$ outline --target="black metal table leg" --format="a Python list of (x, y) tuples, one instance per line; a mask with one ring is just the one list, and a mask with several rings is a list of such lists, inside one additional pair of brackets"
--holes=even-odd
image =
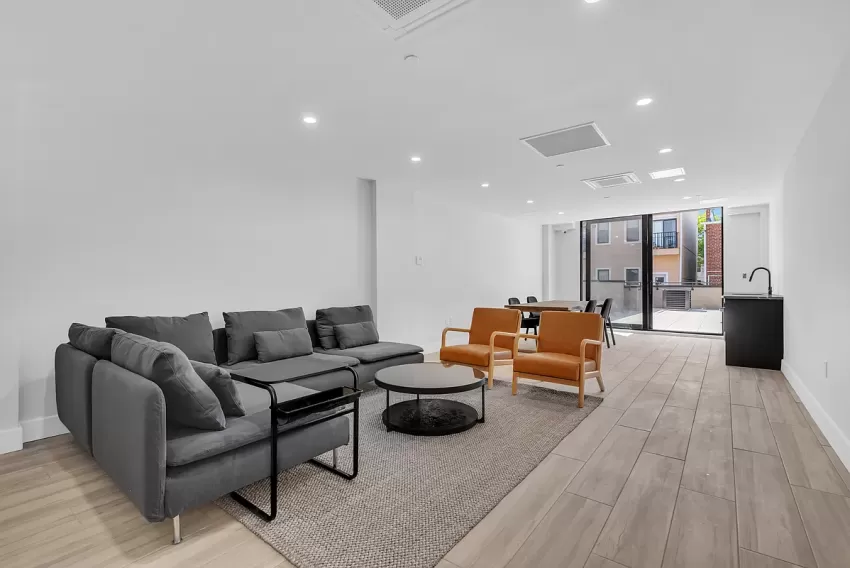
[[(352, 410), (337, 414), (338, 417), (349, 413), (353, 413), (352, 466), (352, 472), (348, 473), (336, 467), (324, 463), (316, 459), (309, 460), (316, 465), (344, 478), (349, 480), (353, 479), (357, 476), (359, 467), (359, 399), (355, 399)], [(358, 376), (356, 370), (351, 367), (346, 367), (353, 374), (353, 388), (358, 389)]]
[(485, 386), (482, 385), (481, 395), (481, 415), (478, 421), (480, 423), (484, 423), (485, 421)]
[(277, 407), (277, 396), (273, 385), (245, 380), (247, 383), (260, 388), (264, 388), (268, 391), (270, 396), (271, 448), (271, 461), (269, 483), (270, 481), (270, 513), (267, 513), (235, 491), (231, 493), (231, 497), (236, 501), (264, 520), (269, 522), (275, 519), (277, 514), (277, 500), (278, 496), (277, 477), (278, 473), (277, 454), (277, 442), (278, 438), (277, 419), (276, 411)]

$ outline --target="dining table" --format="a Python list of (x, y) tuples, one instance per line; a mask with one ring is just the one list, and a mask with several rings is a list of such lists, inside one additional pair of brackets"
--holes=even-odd
[(550, 300), (546, 301), (540, 301), (531, 303), (513, 304), (504, 305), (505, 308), (516, 309), (525, 312), (561, 311), (583, 311), (588, 301), (576, 300)]

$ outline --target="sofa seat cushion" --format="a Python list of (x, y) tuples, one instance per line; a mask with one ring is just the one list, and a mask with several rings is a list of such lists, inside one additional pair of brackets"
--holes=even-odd
[[(228, 417), (225, 429), (218, 431), (210, 431), (169, 425), (167, 429), (166, 452), (166, 465), (170, 467), (181, 466), (224, 453), (269, 437), (271, 432), (269, 412), (270, 397), (266, 390), (237, 382), (237, 389), (247, 412), (245, 417)], [(279, 403), (312, 394), (314, 390), (290, 383), (281, 383), (274, 386)], [(303, 420), (279, 425), (279, 432), (284, 432), (298, 426)]]
[[(580, 363), (580, 358), (572, 355), (547, 352), (540, 352), (536, 353), (518, 353), (513, 363), (513, 372), (524, 373), (571, 380), (578, 380)], [(596, 370), (596, 361), (585, 361), (585, 372), (591, 372)]]
[(342, 355), (355, 358), (362, 363), (371, 363), (391, 359), (396, 357), (420, 353), (424, 350), (416, 345), (392, 342), (380, 342), (347, 349), (334, 349), (320, 350), (321, 353), (332, 355)]
[[(440, 360), (469, 365), (487, 367), (490, 362), (490, 345), (470, 344), (463, 345), (446, 346), (441, 348), (440, 353)], [(512, 353), (511, 349), (506, 349), (496, 346), (494, 353), (495, 360), (508, 360), (512, 358)]]
[(223, 365), (221, 366), (230, 371), (233, 376), (242, 374), (247, 377), (262, 380), (269, 379), (287, 381), (296, 380), (307, 375), (331, 372), (349, 367), (354, 367), (359, 363), (356, 358), (322, 353), (313, 353), (308, 355), (264, 363), (246, 361), (233, 366)]

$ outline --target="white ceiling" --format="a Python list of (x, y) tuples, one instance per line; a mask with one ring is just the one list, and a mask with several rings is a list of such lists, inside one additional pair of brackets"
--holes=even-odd
[[(52, 1), (8, 0), (0, 8), (0, 59), (11, 67), (19, 130), (33, 130), (31, 152), (48, 131), (58, 148), (42, 148), (70, 169), (81, 160), (100, 159), (127, 173), (156, 171), (211, 176), (277, 179), (332, 175), (375, 178), (381, 188), (413, 188), (505, 215), (548, 222), (695, 207), (698, 200), (682, 201), (684, 195), (729, 199), (724, 206), (768, 201), (849, 45), (850, 2), (843, 0), (605, 0), (590, 5), (581, 0), (475, 0), (400, 40), (390, 39), (352, 0), (221, 0), (118, 2), (111, 0)], [(518, 139), (590, 121), (596, 122), (612, 146), (546, 160)], [(634, 170), (643, 184), (607, 191), (591, 191), (580, 179)], [(681, 166), (687, 169), (687, 182), (652, 181), (647, 172)], [(299, 119), (308, 110), (320, 118), (317, 128), (306, 128)], [(644, 95), (655, 103), (639, 108), (634, 103)], [(417, 65), (402, 61), (409, 52), (419, 56)], [(422, 155), (422, 164), (410, 164), (411, 154)], [(658, 155), (662, 147), (673, 147), (674, 153)]]

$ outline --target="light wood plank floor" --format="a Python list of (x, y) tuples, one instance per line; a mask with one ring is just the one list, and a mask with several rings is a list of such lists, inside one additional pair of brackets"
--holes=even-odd
[[(780, 372), (725, 367), (723, 340), (648, 334), (617, 334), (618, 346), (604, 352), (605, 401), (475, 528), (448, 553), (438, 568), (508, 567), (645, 568), (753, 567), (820, 568), (850, 565), (850, 474), (837, 458)], [(289, 561), (212, 504), (183, 516), (184, 543), (170, 545), (170, 523), (147, 524), (87, 454), (78, 449), (67, 435), (28, 444), (23, 451), (0, 456), (0, 566), (190, 566), (291, 567)], [(500, 368), (497, 379), (509, 380), (510, 368)], [(573, 389), (540, 383), (547, 388)], [(598, 392), (592, 381), (587, 392)]]

